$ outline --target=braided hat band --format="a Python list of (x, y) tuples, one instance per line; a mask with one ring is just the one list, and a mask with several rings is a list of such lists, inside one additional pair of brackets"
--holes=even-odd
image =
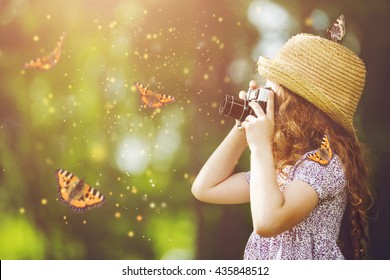
[(344, 127), (350, 132), (354, 133), (353, 122), (353, 117), (364, 88), (366, 73), (364, 62), (354, 53), (346, 47), (327, 39), (309, 34), (299, 34), (294, 36), (283, 46), (281, 50), (275, 58), (271, 60), (264, 57), (259, 57), (258, 64), (258, 68), (259, 74), (287, 88), (308, 101), (326, 113), (336, 122)]

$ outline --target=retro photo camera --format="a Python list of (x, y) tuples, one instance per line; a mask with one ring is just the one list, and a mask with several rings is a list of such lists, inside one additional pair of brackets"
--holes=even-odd
[(221, 100), (219, 108), (219, 113), (222, 115), (233, 118), (241, 122), (245, 120), (245, 119), (249, 114), (254, 115), (253, 109), (249, 106), (250, 101), (254, 101), (258, 103), (266, 113), (266, 107), (268, 95), (269, 91), (273, 90), (269, 87), (263, 87), (261, 88), (253, 89), (251, 88), (247, 91), (244, 100), (235, 98), (229, 95), (225, 95), (223, 99)]

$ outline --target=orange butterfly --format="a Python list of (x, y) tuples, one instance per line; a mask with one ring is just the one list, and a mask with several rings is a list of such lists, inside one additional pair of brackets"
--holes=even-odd
[(61, 169), (57, 169), (55, 173), (57, 179), (59, 199), (66, 204), (68, 204), (74, 211), (79, 212), (84, 212), (88, 209), (99, 206), (103, 203), (105, 199), (103, 195), (98, 191), (70, 172)]
[(168, 103), (174, 102), (175, 98), (169, 95), (168, 96), (164, 94), (158, 93), (156, 93), (152, 91), (147, 87), (142, 84), (138, 83), (135, 83), (136, 86), (140, 93), (141, 99), (144, 104), (149, 107), (154, 108), (159, 108)]
[(57, 64), (60, 58), (62, 50), (63, 43), (65, 35), (65, 33), (63, 33), (60, 37), (60, 38), (55, 49), (48, 55), (41, 58), (38, 58), (29, 62), (24, 64), (24, 69), (30, 68), (34, 68), (40, 70), (48, 70), (50, 69)]
[(332, 159), (333, 155), (332, 149), (330, 148), (330, 144), (329, 139), (327, 135), (324, 135), (323, 140), (321, 143), (321, 147), (315, 151), (307, 154), (307, 158), (319, 163), (322, 165), (327, 165), (330, 161)]

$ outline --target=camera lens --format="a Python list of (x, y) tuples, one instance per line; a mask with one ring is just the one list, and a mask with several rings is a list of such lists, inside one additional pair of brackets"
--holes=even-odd
[(266, 111), (267, 102), (269, 91), (273, 90), (269, 87), (263, 87), (258, 89), (254, 89), (250, 88), (246, 94), (245, 100), (240, 99), (236, 99), (235, 100), (233, 96), (225, 95), (220, 103), (219, 110), (219, 114), (233, 118), (241, 122), (245, 120), (245, 119), (249, 114), (256, 115), (252, 109), (249, 105), (250, 100), (257, 102), (265, 113)]
[(233, 96), (225, 95), (223, 99), (221, 101), (219, 108), (219, 114), (227, 116), (233, 118), (239, 121), (244, 121), (245, 119), (249, 114), (251, 110), (251, 109), (248, 104), (248, 101), (246, 101), (239, 99), (234, 99), (234, 97)]

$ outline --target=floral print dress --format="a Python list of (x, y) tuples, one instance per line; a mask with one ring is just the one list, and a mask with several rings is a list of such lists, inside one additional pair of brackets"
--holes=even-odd
[[(244, 259), (251, 260), (265, 260), (280, 259), (287, 260), (291, 259), (295, 260), (314, 259), (344, 259), (340, 249), (336, 243), (338, 238), (341, 224), (347, 201), (346, 178), (340, 158), (336, 154), (327, 165), (322, 165), (311, 160), (307, 159), (306, 155), (295, 166), (285, 169), (286, 177), (280, 173), (277, 177), (281, 192), (287, 187), (289, 183), (295, 180), (300, 180), (305, 182), (314, 188), (318, 195), (319, 201), (316, 207), (307, 218), (290, 229), (276, 236), (268, 238), (263, 237), (253, 232), (249, 238), (244, 253)], [(248, 181), (250, 181), (250, 171), (247, 174)]]

